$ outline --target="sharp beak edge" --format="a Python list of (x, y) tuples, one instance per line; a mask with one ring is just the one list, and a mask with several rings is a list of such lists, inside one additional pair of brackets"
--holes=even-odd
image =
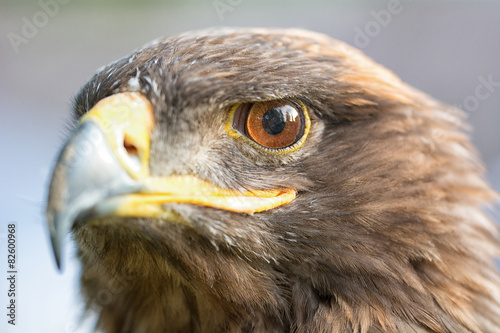
[(57, 266), (61, 268), (61, 258), (64, 238), (71, 230), (76, 221), (106, 216), (145, 217), (167, 219), (172, 214), (163, 205), (167, 203), (186, 203), (251, 214), (271, 209), (285, 204), (295, 199), (296, 193), (294, 189), (280, 189), (268, 191), (255, 191), (241, 192), (218, 188), (208, 182), (193, 175), (161, 177), (151, 177), (149, 173), (149, 156), (150, 136), (154, 126), (152, 105), (142, 94), (134, 92), (116, 94), (101, 100), (82, 118), (77, 128), (63, 148), (56, 163), (50, 185), (47, 212), (47, 220)]

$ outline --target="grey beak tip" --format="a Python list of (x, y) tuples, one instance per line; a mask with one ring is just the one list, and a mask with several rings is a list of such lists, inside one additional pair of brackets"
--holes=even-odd
[(50, 228), (50, 235), (52, 248), (57, 267), (60, 272), (61, 270), (61, 254), (62, 240), (59, 236), (58, 230), (57, 230)]
[(105, 134), (98, 124), (91, 122), (84, 122), (76, 130), (65, 145), (60, 154), (53, 172), (49, 193), (48, 203), (46, 211), (52, 246), (57, 267), (61, 271), (65, 236), (71, 232), (73, 225), (79, 216), (88, 217), (94, 207), (111, 197), (127, 193), (131, 193), (139, 191), (142, 185), (132, 178), (123, 167), (108, 142)]
[(58, 247), (52, 240), (53, 251), (57, 267), (59, 271), (62, 271), (61, 266), (61, 258), (60, 247)]

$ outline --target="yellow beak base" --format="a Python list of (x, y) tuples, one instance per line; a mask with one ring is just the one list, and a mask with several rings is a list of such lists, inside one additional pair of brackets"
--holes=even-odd
[(192, 175), (162, 177), (150, 177), (149, 172), (149, 159), (150, 135), (154, 126), (152, 107), (149, 101), (140, 93), (131, 92), (113, 95), (102, 100), (98, 103), (82, 118), (81, 122), (94, 122), (102, 129), (111, 150), (122, 166), (133, 179), (140, 183), (141, 190), (134, 193), (129, 193), (106, 199), (103, 212), (117, 216), (166, 218), (170, 213), (162, 207), (166, 203), (184, 203), (204, 206), (226, 210), (234, 212), (251, 214), (268, 210), (285, 204), (293, 200), (297, 194), (293, 189), (281, 189), (265, 191), (249, 191), (243, 192), (221, 189), (204, 180)]
[(205, 206), (234, 212), (251, 214), (264, 211), (281, 206), (295, 199), (296, 194), (295, 190), (289, 189), (261, 191), (250, 191), (240, 192), (221, 189), (209, 183), (194, 176), (172, 176), (164, 178), (146, 178), (143, 193), (134, 193), (121, 196), (113, 200), (114, 214), (118, 216), (152, 217), (161, 218), (169, 217), (169, 211), (163, 208), (163, 204), (174, 203), (184, 203)]
[(189, 204), (209, 207), (239, 213), (251, 214), (272, 209), (294, 200), (297, 191), (290, 189), (281, 189), (262, 191), (234, 191), (220, 188), (194, 175), (180, 175), (164, 177), (152, 177), (149, 170), (150, 139), (154, 126), (153, 107), (146, 97), (136, 92), (127, 92), (113, 95), (101, 100), (87, 113), (83, 116), (78, 127), (66, 143), (59, 157), (52, 176), (47, 207), (47, 220), (57, 264), (60, 268), (63, 239), (78, 220), (92, 220), (107, 216), (157, 218), (176, 223), (180, 222), (174, 211), (165, 205), (173, 203)]

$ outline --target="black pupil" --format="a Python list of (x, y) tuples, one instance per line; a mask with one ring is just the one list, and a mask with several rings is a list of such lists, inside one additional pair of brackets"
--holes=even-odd
[(286, 125), (286, 121), (285, 117), (282, 112), (278, 109), (270, 109), (263, 115), (262, 122), (263, 129), (269, 134), (274, 135), (281, 133), (284, 129)]

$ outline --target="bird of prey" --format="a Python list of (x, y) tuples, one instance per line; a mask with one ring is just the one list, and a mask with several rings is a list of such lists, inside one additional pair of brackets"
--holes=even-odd
[(98, 312), (97, 329), (108, 333), (203, 332), (294, 332), (369, 333), (394, 332), (431, 333), (500, 333), (500, 278), (494, 263), (500, 252), (499, 231), (484, 209), (499, 197), (485, 181), (479, 156), (470, 144), (462, 113), (408, 86), (389, 71), (347, 45), (318, 33), (295, 29), (219, 28), (186, 33), (156, 40), (98, 71), (83, 87), (74, 100), (75, 128), (57, 159), (49, 191), (47, 218), (58, 265), (64, 236), (72, 232), (82, 266), (81, 287), (89, 309)]

